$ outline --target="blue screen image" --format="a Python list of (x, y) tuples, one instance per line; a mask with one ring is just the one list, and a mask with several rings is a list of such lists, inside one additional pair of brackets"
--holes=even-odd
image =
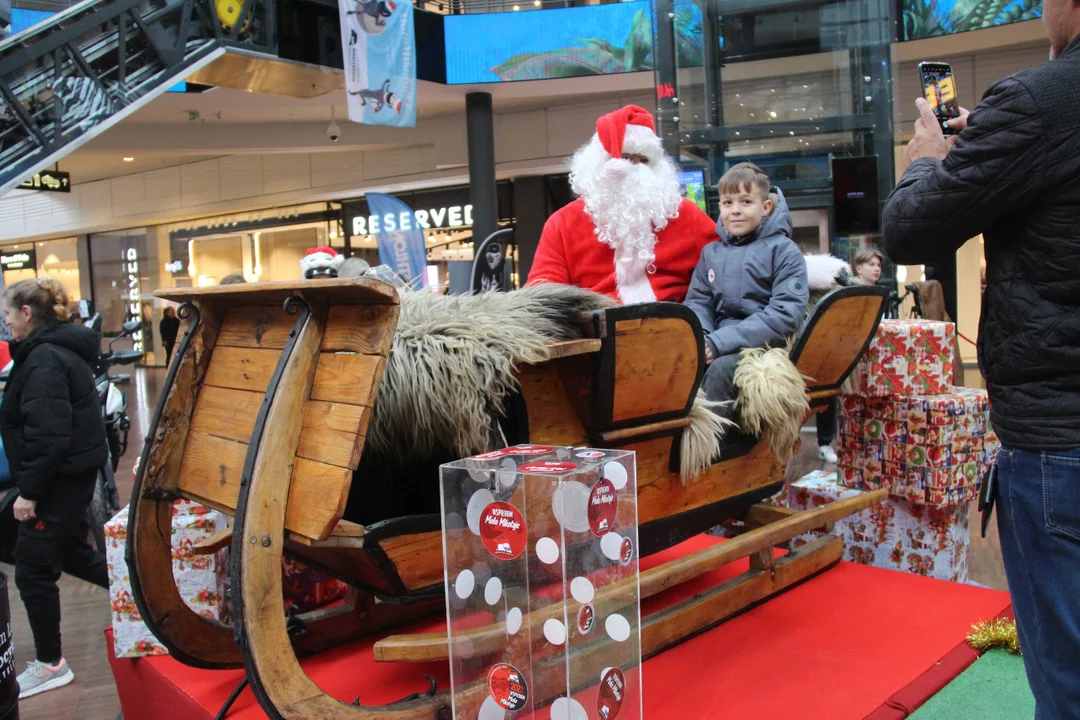
[(685, 196), (700, 207), (704, 211), (708, 211), (707, 204), (706, 191), (703, 170), (693, 170), (689, 171), (679, 171), (678, 176), (679, 183), (685, 190)]

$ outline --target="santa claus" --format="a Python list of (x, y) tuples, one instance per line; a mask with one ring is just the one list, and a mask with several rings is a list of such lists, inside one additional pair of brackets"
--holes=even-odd
[(625, 304), (658, 301), (682, 302), (703, 246), (716, 239), (716, 223), (695, 204), (681, 196), (676, 164), (664, 152), (650, 112), (632, 105), (598, 118), (596, 134), (572, 158), (570, 182), (579, 199), (555, 212), (545, 224), (527, 284), (547, 282), (570, 284), (608, 295)]

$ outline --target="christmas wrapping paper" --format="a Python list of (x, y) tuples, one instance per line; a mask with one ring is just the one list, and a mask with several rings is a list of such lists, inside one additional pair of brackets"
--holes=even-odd
[(873, 396), (912, 395), (932, 395), (950, 391), (954, 368), (955, 324), (925, 320), (883, 320), (865, 355), (853, 373), (846, 391), (856, 395)]
[[(970, 505), (966, 503), (939, 508), (913, 504), (903, 499), (889, 498), (881, 504), (867, 509), (835, 523), (833, 532), (844, 539), (844, 560), (956, 582), (967, 582), (970, 541), (969, 522)], [(807, 510), (866, 492), (839, 484), (835, 473), (815, 471), (790, 484), (788, 492), (788, 504), (792, 509)], [(823, 530), (798, 536), (790, 542), (793, 550), (823, 535)]]
[(841, 398), (838, 422), (839, 438), (838, 466), (840, 483), (848, 487), (866, 489), (886, 488), (891, 495), (918, 504), (941, 507), (969, 502), (976, 499), (980, 482), (987, 468), (995, 459), (999, 444), (988, 419), (987, 391), (967, 388), (951, 388), (948, 394), (884, 398), (880, 397), (847, 395)]
[(306, 613), (326, 606), (344, 599), (348, 586), (341, 581), (300, 563), (283, 557), (283, 575), (282, 580), (285, 608), (286, 612)]
[[(194, 611), (208, 618), (228, 621), (225, 598), (228, 569), (228, 550), (224, 549), (213, 555), (194, 555), (193, 550), (196, 543), (227, 527), (226, 515), (187, 501), (177, 501), (173, 511), (172, 532), (172, 554), (173, 576), (184, 602)], [(110, 585), (110, 596), (116, 657), (136, 657), (168, 653), (144, 624), (133, 599), (125, 554), (129, 508), (125, 507), (105, 525), (106, 553)]]

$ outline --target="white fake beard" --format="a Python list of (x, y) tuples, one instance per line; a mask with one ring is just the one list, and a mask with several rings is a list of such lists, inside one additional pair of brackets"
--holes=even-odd
[(620, 159), (612, 161), (598, 140), (594, 140), (575, 153), (571, 168), (572, 189), (584, 200), (586, 212), (595, 223), (597, 239), (615, 250), (615, 274), (621, 300), (626, 304), (656, 300), (648, 279), (650, 271), (654, 272), (656, 233), (665, 228), (670, 220), (676, 218), (681, 200), (680, 188), (674, 163), (660, 151), (648, 151), (649, 164), (634, 165)]

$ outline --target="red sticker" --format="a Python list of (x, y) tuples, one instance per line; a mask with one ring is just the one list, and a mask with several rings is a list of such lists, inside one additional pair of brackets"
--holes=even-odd
[(529, 463), (521, 465), (517, 468), (521, 472), (538, 474), (567, 472), (578, 468), (577, 464), (568, 462), (542, 461), (541, 462)]
[(620, 561), (623, 566), (628, 566), (633, 559), (634, 555), (633, 543), (629, 537), (624, 537), (620, 547)]
[(593, 604), (584, 604), (579, 611), (577, 621), (577, 627), (580, 634), (585, 635), (589, 633), (595, 624), (595, 610)]
[(514, 667), (508, 664), (501, 663), (492, 667), (488, 674), (488, 687), (490, 695), (503, 710), (514, 712), (524, 708), (528, 699), (528, 687), (523, 675)]
[(617, 668), (609, 668), (602, 673), (597, 700), (597, 713), (601, 720), (614, 720), (620, 711), (625, 695), (625, 679), (623, 673)]
[(475, 460), (488, 461), (503, 458), (510, 454), (507, 449), (500, 449), (473, 456), (469, 459)]
[(527, 542), (525, 521), (517, 508), (507, 502), (492, 502), (485, 507), (480, 518), (480, 537), (485, 546), (491, 554), (500, 559), (509, 560), (515, 559), (523, 552)]
[(585, 451), (576, 453), (576, 457), (593, 459), (602, 457), (606, 454), (601, 451)]
[(506, 449), (512, 452), (508, 454), (513, 454), (529, 456), (546, 454), (554, 451), (554, 447), (549, 446), (533, 445), (524, 445), (518, 445)]
[(599, 537), (611, 531), (614, 525), (617, 509), (617, 501), (616, 492), (611, 482), (606, 479), (601, 479), (594, 486), (590, 494), (588, 508), (588, 522), (593, 534)]

